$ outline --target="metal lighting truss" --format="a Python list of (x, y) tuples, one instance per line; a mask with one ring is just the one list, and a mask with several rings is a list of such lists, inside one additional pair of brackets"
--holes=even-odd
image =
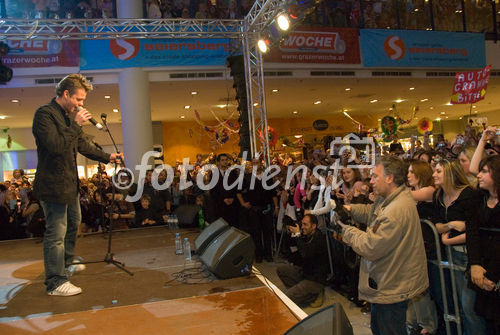
[[(259, 151), (263, 156), (266, 166), (270, 166), (270, 158), (267, 119), (264, 84), (264, 79), (262, 55), (256, 47), (256, 40), (251, 38), (250, 34), (245, 34), (243, 38), (244, 56), (248, 111), (251, 151), (252, 159)], [(260, 144), (261, 150), (258, 149)]]
[(0, 19), (0, 40), (78, 40), (132, 38), (221, 38), (242, 39), (243, 20), (208, 20), (186, 19), (161, 19), (157, 20), (147, 19), (85, 19), (51, 20)]
[(262, 154), (265, 162), (265, 166), (270, 166), (270, 154), (265, 94), (263, 64), (262, 55), (257, 47), (257, 43), (260, 34), (264, 34), (268, 27), (278, 14), (282, 11), (287, 2), (286, 0), (256, 0), (254, 4), (245, 18), (245, 22), (243, 40), (243, 50), (245, 65), (248, 109), (252, 158), (258, 153)]

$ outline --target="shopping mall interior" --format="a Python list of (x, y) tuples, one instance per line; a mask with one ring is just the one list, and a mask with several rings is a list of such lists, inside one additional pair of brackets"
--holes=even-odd
[[(162, 152), (156, 163), (177, 166), (186, 159), (212, 164), (211, 155), (225, 153), (237, 159), (254, 138), (256, 146), (250, 154), (264, 161), (267, 153), (274, 163), (328, 160), (330, 140), (351, 135), (375, 140), (380, 150), (386, 152), (397, 135), (404, 151), (412, 152), (411, 139), (434, 145), (441, 134), (450, 146), (457, 144), (457, 135), (479, 134), (490, 126), (500, 126), (500, 44), (498, 40), (500, 9), (499, 0), (419, 0), (232, 1), (179, 1), (145, 0), (129, 6), (128, 0), (76, 1), (0, 1), (0, 184), (15, 179), (14, 171), (22, 169), (28, 186), (33, 182), (38, 162), (37, 145), (31, 128), (36, 109), (54, 99), (56, 86), (67, 74), (82, 73), (93, 86), (83, 105), (98, 121), (106, 120), (108, 131), (101, 131), (89, 123), (83, 126), (84, 139), (107, 152), (123, 151), (128, 168), (137, 166), (144, 149)], [(85, 289), (83, 294), (54, 301), (44, 293), (44, 268), (41, 237), (25, 232), (24, 238), (0, 241), (0, 332), (5, 334), (130, 333), (206, 334), (208, 329), (219, 334), (282, 334), (315, 312), (339, 302), (356, 334), (371, 335), (369, 304), (345, 293), (346, 282), (340, 287), (327, 286), (320, 305), (299, 306), (283, 293), (287, 290), (278, 276), (277, 267), (288, 262), (282, 254), (282, 231), (273, 228), (271, 256), (247, 266), (246, 275), (222, 278), (199, 253), (187, 259), (176, 253), (175, 233), (194, 241), (200, 236), (198, 206), (194, 225), (171, 226), (174, 211), (165, 212), (160, 226), (113, 230), (113, 223), (78, 233), (77, 251), (88, 263), (86, 271), (70, 279)], [(97, 162), (77, 154), (78, 175), (87, 187), (101, 175)], [(295, 13), (296, 7), (302, 11), (290, 30), (277, 37), (270, 27), (278, 23), (271, 14)], [(259, 125), (248, 139), (239, 138), (246, 119), (254, 120), (267, 121), (268, 145)], [(235, 56), (247, 61), (246, 73), (237, 75), (229, 60)], [(109, 261), (115, 257), (126, 264), (126, 271)], [(109, 176), (117, 170), (113, 163), (103, 166)], [(238, 82), (253, 86), (250, 90), (237, 91)], [(261, 38), (269, 50), (261, 51), (255, 46)], [(246, 105), (241, 104), (246, 94), (253, 94)], [(383, 123), (386, 118), (392, 121), (391, 130)], [(191, 196), (191, 210), (198, 205)], [(205, 38), (207, 30), (216, 37)], [(334, 272), (330, 256), (329, 272)]]

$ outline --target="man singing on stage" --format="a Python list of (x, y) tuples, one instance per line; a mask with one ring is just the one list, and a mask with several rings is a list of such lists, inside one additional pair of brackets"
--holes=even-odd
[[(82, 292), (81, 288), (69, 283), (65, 268), (73, 262), (74, 250), (78, 226), (81, 221), (81, 215), (79, 199), (79, 181), (76, 162), (76, 156), (78, 152), (90, 159), (105, 163), (117, 160), (123, 160), (123, 154), (119, 153), (108, 154), (91, 145), (83, 138), (82, 125), (92, 118), (91, 114), (82, 107), (88, 92), (92, 90), (92, 86), (87, 81), (85, 77), (79, 74), (71, 74), (62, 79), (56, 87), (56, 96), (49, 103), (38, 108), (34, 116), (32, 131), (36, 140), (38, 161), (34, 184), (34, 191), (42, 206), (46, 219), (46, 229), (43, 242), (43, 246), (45, 273), (45, 283), (48, 295), (61, 296), (72, 296)], [(77, 266), (75, 270), (84, 270), (84, 264)]]

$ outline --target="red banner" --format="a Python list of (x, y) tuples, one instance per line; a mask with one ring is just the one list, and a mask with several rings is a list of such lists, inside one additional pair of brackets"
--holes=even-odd
[(489, 65), (483, 69), (475, 71), (460, 72), (456, 73), (451, 100), (451, 104), (471, 104), (484, 99), (489, 79), (491, 66)]
[(8, 41), (10, 51), (8, 55), (3, 57), (3, 63), (7, 66), (13, 68), (34, 68), (60, 66), (69, 67), (79, 66), (79, 48), (78, 41), (70, 40), (66, 41), (54, 40), (23, 40), (21, 41)]
[(271, 47), (269, 54), (264, 57), (264, 61), (269, 62), (294, 63), (327, 63), (350, 64), (360, 64), (359, 38), (357, 29), (345, 28), (313, 27), (299, 26), (289, 33), (287, 37), (282, 40), (279, 47), (275, 46)]

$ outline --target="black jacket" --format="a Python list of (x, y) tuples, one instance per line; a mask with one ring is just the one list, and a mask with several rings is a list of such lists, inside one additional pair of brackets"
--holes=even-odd
[[(472, 219), (470, 224), (466, 226), (468, 259), (470, 265), (480, 265), (487, 270), (485, 277), (497, 284), (500, 279), (500, 203), (493, 208), (487, 206), (488, 193), (482, 192), (478, 209)], [(500, 293), (497, 291), (488, 291), (481, 289), (473, 285), (477, 293), (475, 307), (475, 311), (479, 314), (490, 320), (495, 320), (498, 316), (500, 312)]]
[(320, 230), (316, 229), (315, 233), (311, 236), (302, 236), (298, 238), (297, 243), (298, 250), (302, 259), (303, 274), (304, 278), (310, 280), (323, 284), (325, 284), (328, 271), (328, 265), (326, 237)]
[[(434, 223), (447, 223), (454, 220), (465, 221), (467, 226), (476, 213), (476, 210), (479, 206), (479, 193), (470, 187), (465, 187), (456, 200), (450, 204), (448, 208), (444, 207), (443, 195), (442, 191), (438, 197), (438, 190), (435, 191), (433, 197), (433, 203), (435, 211), (434, 214)], [(453, 229), (450, 232), (450, 238), (463, 234)]]
[(83, 132), (79, 125), (68, 117), (62, 107), (56, 102), (54, 97), (51, 102), (38, 108), (34, 116), (32, 131), (36, 141), (38, 162), (34, 183), (34, 193), (39, 200), (51, 202), (70, 204), (74, 203), (77, 197), (79, 180), (77, 171), (76, 156), (78, 152), (90, 159), (96, 160), (108, 164), (110, 155), (96, 148), (85, 140), (82, 136)]

